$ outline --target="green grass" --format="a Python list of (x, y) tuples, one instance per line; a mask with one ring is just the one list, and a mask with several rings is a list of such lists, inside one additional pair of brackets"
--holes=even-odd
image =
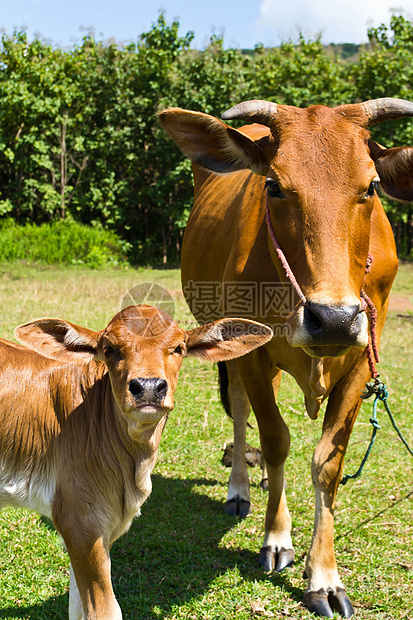
[[(222, 448), (232, 437), (231, 424), (221, 409), (216, 384), (216, 367), (193, 360), (186, 360), (181, 371), (175, 407), (165, 430), (153, 479), (153, 492), (127, 534), (115, 544), (112, 553), (113, 584), (126, 620), (212, 620), (274, 618), (309, 619), (313, 617), (302, 605), (304, 558), (311, 540), (314, 508), (310, 471), (311, 454), (321, 431), (321, 420), (311, 421), (304, 412), (303, 397), (289, 376), (283, 378), (279, 402), (292, 432), (292, 447), (287, 463), (287, 494), (292, 517), (296, 564), (281, 574), (265, 575), (258, 567), (258, 553), (263, 537), (266, 494), (259, 489), (260, 471), (250, 469), (254, 513), (242, 522), (225, 514), (223, 508), (229, 471), (221, 465)], [(382, 426), (362, 478), (339, 489), (336, 517), (336, 548), (339, 570), (355, 609), (357, 620), (399, 620), (413, 618), (413, 562), (412, 481), (413, 461), (399, 441), (382, 408), (378, 416)], [(23, 267), (0, 266), (0, 335), (12, 339), (14, 326), (38, 316), (58, 316), (99, 330), (118, 309), (125, 293), (138, 282), (157, 282), (169, 290), (174, 298), (178, 322), (189, 326), (191, 319), (181, 296), (178, 271), (55, 269), (36, 270)], [(50, 523), (30, 511), (4, 509), (0, 515), (0, 619), (36, 619), (67, 618), (68, 598), (68, 560)], [(391, 407), (408, 441), (413, 445), (412, 312), (395, 310), (390, 313), (381, 344), (380, 375), (389, 387)], [(370, 439), (371, 402), (364, 404), (354, 429), (345, 463), (345, 472), (355, 472)], [(413, 301), (413, 265), (402, 265), (394, 287), (394, 295)], [(254, 428), (248, 430), (248, 442), (258, 445), (258, 435), (255, 420), (251, 418)]]

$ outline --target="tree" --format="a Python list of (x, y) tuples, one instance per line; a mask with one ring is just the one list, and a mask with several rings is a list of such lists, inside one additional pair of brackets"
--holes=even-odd
[[(300, 106), (320, 103), (332, 106), (357, 100), (388, 96), (409, 98), (413, 81), (413, 25), (401, 16), (393, 16), (390, 29), (385, 26), (369, 30), (370, 45), (354, 63), (346, 63), (316, 40), (307, 40), (301, 35), (297, 44), (287, 41), (278, 48), (266, 49), (259, 45), (248, 53), (226, 46), (222, 37), (213, 36), (204, 51), (191, 48), (193, 32), (180, 37), (178, 21), (168, 24), (162, 12), (152, 27), (135, 41), (122, 46), (114, 42), (104, 43), (89, 35), (71, 49), (60, 49), (37, 38), (30, 42), (24, 32), (2, 35), (0, 43), (0, 217), (12, 217), (17, 221), (39, 223), (62, 219), (75, 220), (88, 225), (103, 224), (133, 244), (135, 262), (162, 258), (164, 262), (178, 260), (182, 235), (192, 204), (192, 178), (190, 164), (160, 128), (155, 113), (166, 106), (177, 106), (202, 111), (219, 117), (224, 110), (241, 101), (256, 98)], [(406, 253), (411, 252), (412, 206), (386, 202), (386, 208), (394, 228), (399, 249)], [(413, 121), (403, 120), (373, 127), (373, 137), (386, 146), (413, 143)]]
[[(402, 16), (393, 15), (389, 28), (383, 24), (376, 28), (369, 29), (368, 33), (370, 45), (370, 49), (362, 54), (357, 62), (349, 68), (349, 78), (353, 81), (355, 89), (355, 96), (362, 100), (384, 97), (393, 97), (405, 99), (411, 99), (413, 86), (413, 24)], [(413, 222), (413, 203), (398, 203), (384, 197), (383, 202), (394, 231), (399, 255), (408, 257), (412, 252)], [(387, 147), (406, 145), (413, 145), (413, 120), (404, 119), (380, 124), (372, 128), (372, 137), (381, 144)]]
[(348, 102), (351, 95), (351, 91), (344, 74), (344, 65), (337, 56), (329, 55), (320, 40), (305, 40), (301, 34), (297, 45), (292, 42), (285, 42), (278, 48), (267, 50), (261, 46), (257, 46), (253, 59), (251, 93), (251, 98), (267, 99), (274, 102), (304, 107), (317, 103), (332, 106)]

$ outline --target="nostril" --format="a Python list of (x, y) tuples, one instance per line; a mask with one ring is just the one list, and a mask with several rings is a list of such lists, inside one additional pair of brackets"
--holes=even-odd
[(308, 327), (311, 332), (316, 332), (322, 329), (322, 323), (315, 313), (311, 310), (309, 306), (304, 306), (304, 319), (305, 323)]
[(140, 398), (143, 396), (145, 389), (139, 379), (132, 379), (129, 383), (129, 390), (133, 397), (135, 398)]
[(350, 306), (348, 307), (349, 317), (352, 325), (361, 312), (360, 306), (353, 306)]
[(164, 398), (165, 397), (167, 393), (168, 387), (167, 381), (165, 380), (160, 379), (158, 384), (155, 389), (155, 391), (156, 395), (160, 398)]

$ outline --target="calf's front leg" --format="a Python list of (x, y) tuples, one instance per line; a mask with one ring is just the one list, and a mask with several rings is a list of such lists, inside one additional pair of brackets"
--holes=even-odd
[(121, 620), (123, 615), (114, 595), (111, 579), (111, 566), (108, 546), (103, 542), (102, 538), (98, 538), (93, 543), (88, 545), (82, 550), (72, 548), (68, 549), (83, 609), (83, 620)]
[(58, 520), (54, 519), (56, 527), (63, 537), (71, 563), (70, 575), (69, 620), (122, 620), (122, 614), (114, 594), (111, 579), (111, 566), (108, 543), (101, 534), (88, 524), (75, 519), (68, 523), (69, 519)]
[(82, 603), (77, 585), (76, 580), (72, 566), (70, 563), (70, 577), (69, 600), (69, 620), (83, 620), (83, 610)]

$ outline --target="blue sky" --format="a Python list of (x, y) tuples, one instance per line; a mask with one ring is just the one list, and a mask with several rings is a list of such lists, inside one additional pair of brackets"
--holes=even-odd
[(265, 45), (276, 45), (286, 39), (296, 39), (299, 29), (307, 38), (321, 34), (323, 42), (365, 42), (368, 25), (377, 26), (381, 23), (389, 23), (392, 7), (396, 7), (406, 18), (413, 19), (413, 0), (89, 0), (0, 0), (0, 29), (10, 33), (16, 28), (25, 27), (30, 36), (37, 34), (60, 45), (71, 45), (75, 42), (80, 42), (85, 33), (93, 29), (97, 38), (107, 39), (113, 38), (120, 42), (134, 40), (157, 20), (160, 9), (164, 10), (168, 23), (177, 17), (180, 21), (182, 34), (190, 30), (195, 32), (194, 46), (201, 49), (208, 43), (211, 34), (224, 34), (225, 45), (251, 48), (259, 42)]

